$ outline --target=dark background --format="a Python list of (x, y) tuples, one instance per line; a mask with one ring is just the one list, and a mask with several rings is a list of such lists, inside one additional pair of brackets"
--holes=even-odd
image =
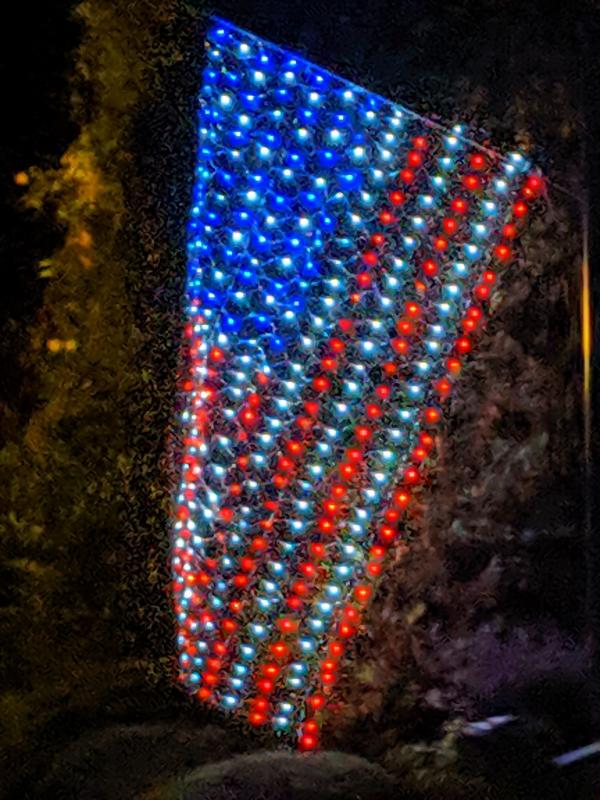
[(3, 25), (0, 59), (5, 112), (0, 139), (0, 281), (0, 322), (2, 333), (0, 340), (0, 400), (14, 404), (27, 401), (22, 392), (22, 375), (19, 366), (19, 354), (26, 345), (26, 326), (32, 319), (42, 300), (43, 284), (37, 277), (37, 264), (60, 242), (61, 232), (48, 215), (44, 220), (36, 219), (33, 214), (24, 212), (19, 203), (23, 191), (14, 183), (14, 175), (33, 166), (57, 166), (60, 156), (77, 133), (77, 125), (72, 121), (70, 111), (70, 76), (73, 69), (80, 28), (71, 18), (72, 1), (57, 0), (50, 5), (42, 5), (34, 12), (25, 4), (15, 5), (12, 25)]

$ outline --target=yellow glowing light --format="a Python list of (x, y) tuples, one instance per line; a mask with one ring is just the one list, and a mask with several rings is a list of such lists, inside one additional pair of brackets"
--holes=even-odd
[(54, 353), (59, 352), (62, 346), (62, 342), (58, 339), (47, 339), (47, 347), (49, 351)]
[(581, 341), (583, 361), (583, 388), (584, 396), (589, 397), (591, 389), (591, 367), (592, 345), (592, 320), (591, 305), (590, 276), (587, 246), (584, 251), (581, 274), (582, 281), (581, 296)]
[(90, 233), (85, 230), (80, 230), (77, 235), (74, 239), (74, 242), (84, 248), (89, 248), (92, 244), (92, 237)]
[(64, 347), (67, 351), (71, 352), (75, 350), (77, 346), (77, 342), (73, 339), (69, 339), (64, 342)]
[[(592, 422), (591, 389), (592, 372), (591, 367), (593, 333), (592, 328), (592, 316), (590, 284), (589, 249), (589, 231), (588, 212), (586, 207), (583, 214), (583, 245), (581, 275), (581, 306), (580, 310), (581, 322), (581, 344), (583, 364), (583, 405), (584, 427), (584, 456), (588, 473), (588, 484), (591, 479), (589, 472), (591, 461)], [(591, 514), (591, 507), (586, 496), (586, 518)]]
[(14, 181), (16, 185), (21, 186), (27, 186), (29, 183), (29, 178), (28, 174), (24, 171), (19, 171), (21, 172), (16, 173), (14, 177)]

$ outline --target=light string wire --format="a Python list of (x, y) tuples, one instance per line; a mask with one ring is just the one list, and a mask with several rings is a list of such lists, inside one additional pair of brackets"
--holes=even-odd
[[(366, 96), (372, 98), (373, 96), (381, 101), (386, 108), (391, 108), (397, 113), (405, 114), (414, 121), (419, 121), (432, 130), (439, 132), (443, 132), (450, 133), (445, 127), (411, 111), (406, 109), (390, 100), (383, 98), (379, 95), (375, 95), (364, 88), (350, 82), (341, 77), (319, 67), (319, 71), (326, 73), (333, 77), (336, 83), (340, 82), (348, 86), (355, 88), (357, 94), (362, 98)], [(224, 30), (219, 30), (217, 34), (222, 35), (228, 30), (230, 31), (229, 36), (233, 32), (246, 38), (250, 38), (258, 42), (260, 47), (268, 47), (273, 49), (286, 56), (294, 56), (296, 62), (300, 61), (305, 68), (310, 69), (314, 69), (315, 65), (308, 61), (298, 57), (289, 51), (271, 44), (263, 39), (247, 33), (228, 22), (222, 21), (218, 18), (212, 18), (216, 22), (218, 27), (224, 28)], [(490, 155), (490, 160), (503, 162), (506, 157), (501, 155), (498, 151), (490, 150), (477, 145), (470, 139), (464, 136), (459, 136), (456, 128), (450, 132), (455, 139), (460, 139), (461, 142), (468, 145), (474, 149), (482, 150)], [(197, 630), (197, 625), (190, 627), (191, 634), (195, 635)], [(209, 664), (210, 670), (218, 670), (221, 666)], [(190, 502), (190, 507), (193, 511), (194, 504)], [(217, 659), (212, 659), (216, 665)], [(182, 543), (181, 548), (185, 547)], [(194, 462), (197, 457), (194, 456)], [(215, 645), (215, 654), (216, 652), (216, 643)], [(202, 350), (202, 346), (198, 349)], [(199, 327), (205, 327), (204, 325)]]
[[(499, 151), (481, 144), (475, 140), (457, 132), (445, 125), (423, 115), (379, 93), (370, 90), (329, 69), (319, 66), (320, 71), (336, 80), (341, 80), (359, 94), (377, 98), (384, 103), (392, 105), (430, 127), (446, 134), (454, 136), (466, 144), (486, 154), (494, 160), (502, 160), (506, 157)], [(210, 15), (208, 18), (210, 22), (220, 24), (237, 32), (260, 44), (273, 48), (284, 54), (292, 52), (266, 38), (253, 33), (217, 15)], [(569, 196), (573, 199), (579, 200), (578, 196), (554, 181), (550, 181), (545, 175), (545, 182), (551, 185), (556, 190)], [(293, 50), (294, 57), (305, 66), (312, 66), (313, 62)]]

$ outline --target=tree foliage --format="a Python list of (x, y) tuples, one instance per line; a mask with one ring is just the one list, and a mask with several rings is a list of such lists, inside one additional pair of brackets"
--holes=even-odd
[[(160, 459), (175, 391), (178, 334), (187, 189), (191, 173), (194, 73), (182, 81), (174, 76), (182, 48), (198, 35), (198, 13), (173, 0), (157, 3), (81, 3), (75, 10), (85, 29), (73, 81), (72, 108), (80, 132), (53, 169), (31, 168), (24, 205), (41, 213), (52, 214), (64, 232), (63, 244), (40, 265), (40, 279), (45, 281), (44, 301), (32, 326), (22, 362), (34, 400), (32, 410), (21, 426), (12, 427), (0, 455), (3, 472), (1, 567), (13, 595), (3, 609), (2, 699), (8, 739), (18, 742), (35, 718), (39, 721), (63, 702), (81, 702), (131, 680), (126, 668), (155, 680), (171, 675), (168, 658), (172, 637), (165, 595), (167, 510), (170, 480)], [(143, 146), (162, 148), (161, 139), (176, 125), (181, 130), (171, 143), (185, 167), (166, 164), (170, 188), (162, 195), (146, 186), (143, 160), (151, 154)], [(169, 100), (161, 97), (168, 124), (153, 130), (144, 126), (143, 110), (153, 106), (158, 85), (164, 91), (169, 78), (180, 84)], [(159, 226), (177, 232), (178, 243), (171, 252)], [(175, 196), (179, 207), (176, 216), (159, 207)], [(161, 629), (150, 648), (147, 630), (155, 623)]]

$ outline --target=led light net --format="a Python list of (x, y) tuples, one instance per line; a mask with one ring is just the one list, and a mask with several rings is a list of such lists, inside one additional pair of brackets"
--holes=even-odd
[(186, 361), (180, 486), (174, 512), (172, 563), (181, 681), (202, 700), (244, 714), (250, 723), (297, 735), (301, 749), (318, 747), (320, 723), (334, 689), (344, 651), (357, 632), (388, 553), (402, 540), (432, 454), (435, 430), (466, 355), (477, 340), (497, 278), (510, 262), (524, 219), (544, 187), (520, 154), (500, 157), (472, 146), (458, 127), (446, 132), (404, 109), (229, 24), (217, 20), (207, 38), (207, 62), (200, 96), (198, 160), (188, 242)]

